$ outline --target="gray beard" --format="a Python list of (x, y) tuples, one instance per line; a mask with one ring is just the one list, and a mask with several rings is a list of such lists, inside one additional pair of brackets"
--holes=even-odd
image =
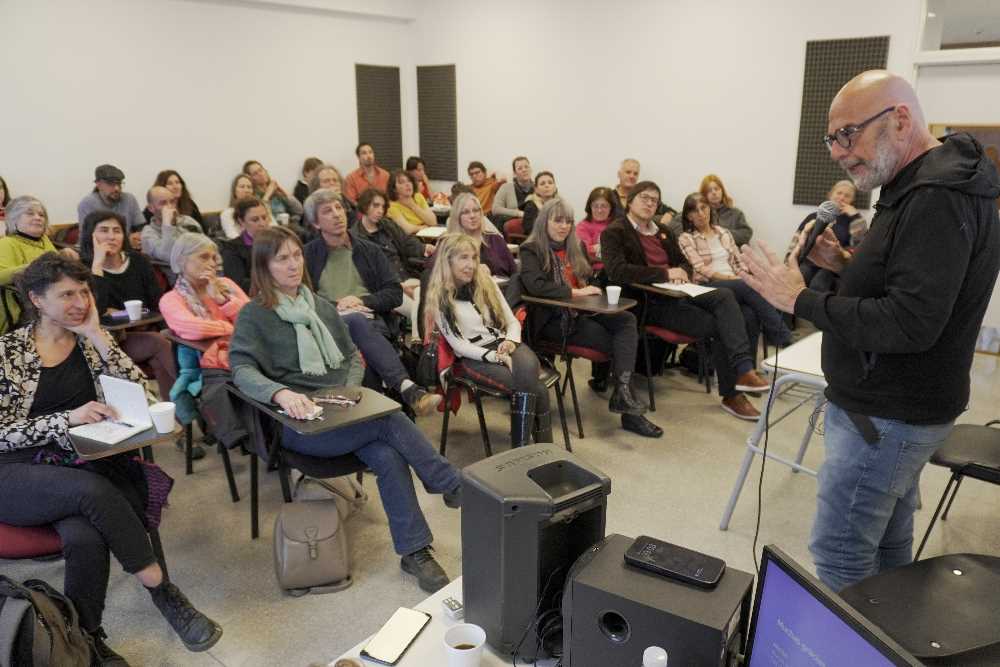
[(884, 129), (876, 140), (876, 153), (874, 158), (866, 163), (868, 170), (863, 176), (856, 177), (848, 171), (847, 173), (859, 191), (870, 192), (875, 188), (883, 185), (891, 179), (895, 171), (897, 158), (888, 142)]

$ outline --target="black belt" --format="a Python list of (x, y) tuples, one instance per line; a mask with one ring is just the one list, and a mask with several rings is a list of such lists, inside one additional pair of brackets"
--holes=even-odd
[(880, 435), (874, 424), (869, 416), (845, 410), (844, 411), (848, 417), (860, 433), (867, 444), (874, 445), (878, 443), (880, 439)]

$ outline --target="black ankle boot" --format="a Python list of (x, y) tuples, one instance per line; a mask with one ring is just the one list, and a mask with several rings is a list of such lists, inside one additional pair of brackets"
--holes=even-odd
[(615, 386), (612, 394), (609, 400), (609, 411), (616, 414), (641, 415), (645, 413), (647, 409), (645, 405), (635, 397), (631, 390), (630, 381), (632, 373), (627, 371), (617, 375), (615, 378)]
[(553, 443), (553, 435), (551, 419), (551, 412), (547, 410), (545, 413), (536, 413), (536, 420), (534, 432), (534, 441), (536, 444), (543, 443)]
[(91, 662), (91, 667), (129, 667), (129, 663), (121, 656), (109, 647), (105, 642), (107, 636), (102, 628), (98, 628), (95, 632), (90, 633), (93, 644), (93, 650)]
[(511, 399), (511, 448), (518, 447), (530, 444), (530, 438), (535, 419), (536, 396), (530, 393), (522, 392), (514, 392)]
[(223, 632), (220, 626), (195, 608), (177, 586), (165, 580), (160, 586), (148, 589), (155, 605), (177, 634), (189, 651), (198, 652), (207, 650), (216, 644)]

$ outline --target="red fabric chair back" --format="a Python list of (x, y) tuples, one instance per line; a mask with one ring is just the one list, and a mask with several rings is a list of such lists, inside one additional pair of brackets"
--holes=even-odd
[(0, 558), (9, 559), (30, 558), (58, 554), (62, 552), (62, 545), (60, 537), (53, 527), (49, 525), (45, 526), (21, 527), (0, 523)]

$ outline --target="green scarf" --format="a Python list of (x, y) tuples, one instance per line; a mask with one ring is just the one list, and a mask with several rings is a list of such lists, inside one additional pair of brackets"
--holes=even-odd
[(281, 292), (275, 312), (280, 319), (293, 325), (296, 335), (300, 368), (305, 375), (324, 375), (328, 369), (338, 369), (345, 358), (327, 327), (316, 313), (314, 295), (305, 285), (299, 287), (298, 296), (293, 300)]

